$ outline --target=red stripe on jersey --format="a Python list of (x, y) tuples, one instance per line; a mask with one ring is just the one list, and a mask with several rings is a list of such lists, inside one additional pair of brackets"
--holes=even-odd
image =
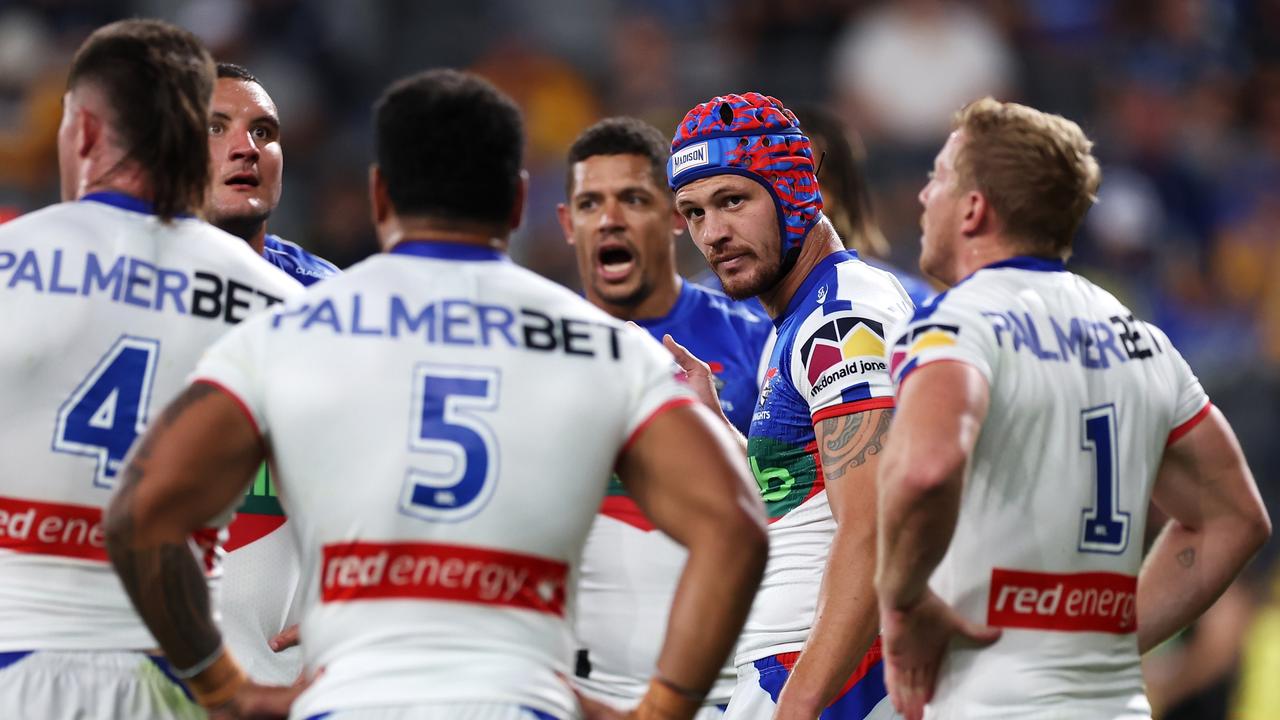
[(102, 508), (0, 497), (0, 548), (17, 552), (74, 558), (106, 563), (105, 534), (102, 525)]
[(190, 538), (198, 554), (197, 558), (203, 570), (207, 576), (212, 575), (219, 568), (221, 555), (219, 542), (223, 539), (219, 528), (202, 528), (191, 533)]
[(645, 429), (660, 415), (668, 410), (678, 407), (696, 404), (697, 400), (686, 396), (674, 398), (665, 402), (653, 411), (646, 419), (639, 423), (622, 446), (617, 455), (618, 460), (627, 452)]
[(1207, 402), (1197, 413), (1187, 420), (1177, 426), (1170, 432), (1166, 443), (1166, 447), (1171, 445), (1191, 431), (1195, 427), (1208, 416), (1213, 406), (1211, 402)]
[(871, 398), (845, 403), (820, 410), (812, 415), (812, 422), (816, 424), (826, 419), (879, 409), (891, 409), (896, 405), (893, 396)]
[(611, 495), (604, 498), (599, 513), (646, 532), (654, 530), (656, 528), (634, 500), (628, 496), (622, 495)]
[(413, 599), (461, 602), (529, 610), (564, 617), (568, 564), (558, 560), (492, 549), (429, 543), (383, 543), (353, 542), (323, 546), (320, 602), (328, 603), (388, 599)]
[(1115, 634), (1128, 634), (1137, 631), (1136, 602), (1137, 578), (1131, 575), (1105, 572), (1058, 574), (994, 568), (992, 572), (988, 606), (987, 624), (992, 626), (1068, 632), (1101, 632)]
[[(834, 698), (830, 704), (837, 702), (865, 677), (871, 668), (883, 659), (883, 651), (881, 637), (877, 636), (869, 650), (863, 657), (851, 675)], [(800, 655), (799, 651), (778, 654), (776, 659), (788, 672), (792, 671)]]
[(248, 545), (275, 531), (283, 525), (287, 518), (282, 515), (253, 514), (240, 512), (236, 515), (228, 528), (229, 534), (225, 549), (228, 553)]

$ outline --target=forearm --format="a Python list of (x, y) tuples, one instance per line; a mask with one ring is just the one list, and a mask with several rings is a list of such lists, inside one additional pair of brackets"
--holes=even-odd
[(878, 572), (876, 583), (883, 606), (899, 609), (909, 607), (921, 597), (927, 588), (928, 579), (945, 554), (955, 528), (963, 479), (963, 464), (957, 464), (945, 471), (922, 480), (903, 471), (894, 471), (906, 464), (887, 459), (885, 463), (894, 465), (881, 476), (882, 490), (881, 535)]
[(860, 528), (841, 529), (836, 532), (825, 568), (812, 629), (788, 680), (779, 703), (803, 715), (815, 717), (834, 700), (873, 643), (879, 628), (874, 585), (874, 533), (859, 532)]
[(1227, 517), (1193, 530), (1175, 520), (1168, 523), (1151, 550), (1139, 574), (1137, 598), (1139, 652), (1145, 653), (1173, 635), (1207, 610), (1227, 588), (1259, 546), (1254, 534), (1245, 532)]
[(670, 613), (666, 636), (657, 664), (658, 673), (667, 681), (687, 690), (702, 693), (710, 689), (737, 640), (763, 573), (767, 552), (767, 541), (763, 528), (751, 522), (742, 532), (708, 533), (696, 543), (690, 543), (688, 559), (678, 585)]
[(126, 486), (117, 502), (112, 505), (107, 524), (107, 547), (112, 564), (139, 614), (172, 664), (180, 670), (196, 667), (214, 655), (222, 644), (221, 636), (213, 620), (206, 578), (184, 536), (170, 531), (152, 531), (143, 536), (136, 528), (130, 489)]

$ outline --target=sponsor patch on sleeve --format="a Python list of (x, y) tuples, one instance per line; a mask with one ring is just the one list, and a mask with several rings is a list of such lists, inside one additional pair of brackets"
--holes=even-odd
[(807, 395), (811, 403), (825, 391), (858, 382), (864, 382), (869, 374), (882, 373), (887, 370), (884, 360), (885, 343), (883, 325), (878, 321), (849, 314), (828, 319), (804, 340), (800, 347), (800, 360), (808, 388)]
[(960, 329), (957, 325), (935, 324), (923, 324), (912, 327), (896, 341), (890, 357), (889, 370), (894, 382), (898, 383), (915, 368), (922, 353), (931, 349), (954, 347), (957, 343)]

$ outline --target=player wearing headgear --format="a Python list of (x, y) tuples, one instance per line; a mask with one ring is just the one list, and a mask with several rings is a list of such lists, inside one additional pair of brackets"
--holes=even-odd
[[(203, 669), (216, 697), (235, 697), (243, 677), (210, 616), (192, 559), (178, 550), (187, 532), (236, 498), (263, 457), (270, 455), (305, 572), (314, 573), (300, 634), (307, 668), (324, 670), (291, 710), (295, 717), (372, 718), (569, 718), (580, 710), (566, 681), (572, 645), (565, 619), (574, 592), (567, 584), (613, 467), (654, 524), (687, 546), (689, 556), (657, 668), (636, 714), (643, 718), (690, 718), (716, 676), (749, 608), (767, 552), (763, 518), (728, 432), (674, 379), (669, 354), (651, 338), (602, 312), (568, 290), (507, 261), (507, 236), (518, 225), (526, 190), (522, 122), (515, 104), (482, 79), (438, 69), (395, 82), (375, 106), (377, 161), (369, 176), (374, 220), (386, 250), (244, 327), (208, 352), (187, 389), (139, 444), (107, 519), (110, 555), (139, 610), (175, 662)], [(167, 576), (180, 592), (149, 594), (143, 578)]]
[[(869, 267), (848, 251), (824, 216), (809, 143), (793, 114), (774, 98), (751, 93), (714, 98), (693, 108), (679, 124), (672, 144), (667, 176), (694, 240), (732, 298), (758, 297), (775, 322), (777, 336), (747, 439), (749, 460), (770, 520), (770, 558), (764, 581), (736, 651), (738, 681), (727, 716), (745, 718), (878, 718), (892, 715), (882, 681), (874, 589), (874, 475), (894, 404), (883, 354), (885, 327), (910, 315), (911, 303), (899, 283), (889, 273)], [(705, 377), (697, 358), (671, 343), (678, 361), (692, 376)], [(703, 383), (701, 394), (710, 405), (716, 402)]]
[[(691, 351), (708, 362), (714, 373), (718, 397), (730, 425), (746, 432), (758, 392), (756, 378), (764, 344), (773, 328), (767, 317), (716, 292), (681, 279), (676, 270), (674, 240), (685, 228), (665, 181), (666, 141), (658, 130), (638, 119), (621, 117), (603, 120), (582, 132), (569, 151), (568, 201), (557, 209), (566, 240), (574, 247), (586, 299), (615, 318), (634, 321), (659, 340), (667, 334), (685, 339)], [(586, 693), (619, 706), (631, 707), (640, 701), (658, 656), (675, 588), (686, 559), (684, 549), (652, 526), (615, 475), (583, 549), (574, 632), (579, 644), (574, 671), (575, 684)], [(730, 665), (702, 703), (707, 717), (719, 716), (732, 690), (735, 678)]]
[[(107, 561), (101, 516), (113, 488), (123, 477), (123, 456), (159, 408), (175, 396), (203, 350), (237, 322), (302, 290), (279, 270), (262, 262), (242, 241), (193, 217), (206, 197), (210, 164), (206, 135), (215, 65), (192, 34), (161, 22), (133, 20), (98, 28), (79, 48), (70, 68), (58, 141), (63, 202), (0, 226), (0, 323), (9, 338), (0, 351), (0, 525), (0, 715), (47, 718), (185, 718), (205, 715), (156, 652), (158, 643), (137, 616)], [(176, 549), (194, 564), (195, 583), (217, 576), (217, 532), (203, 530)], [(149, 577), (148, 591), (159, 595), (170, 589), (168, 578)]]
[[(882, 464), (878, 586), (890, 690), (907, 717), (1001, 717), (1150, 718), (1139, 658), (1208, 608), (1270, 534), (1269, 520), (1233, 432), (1165, 334), (1137, 318), (1109, 293), (1064, 268), (1076, 230), (1093, 201), (1101, 177), (1088, 140), (1076, 123), (1023, 106), (985, 98), (963, 108), (919, 198), (923, 208), (921, 270), (952, 288), (918, 310), (910, 322), (896, 329), (889, 357), (898, 394), (898, 413)], [(1172, 519), (1143, 561), (1148, 504), (1152, 501)]]
[[(267, 219), (279, 204), (282, 188), (283, 158), (278, 114), (274, 103), (258, 79), (243, 66), (219, 62), (207, 136), (214, 170), (204, 214), (210, 223), (245, 240), (258, 253), (306, 287), (340, 272), (334, 265), (267, 231)], [(228, 530), (222, 594), (222, 625), (229, 643), (251, 677), (269, 683), (290, 683), (299, 676), (302, 655), (296, 647), (296, 625), (300, 608), (298, 558), (287, 530), (268, 465), (263, 464)]]

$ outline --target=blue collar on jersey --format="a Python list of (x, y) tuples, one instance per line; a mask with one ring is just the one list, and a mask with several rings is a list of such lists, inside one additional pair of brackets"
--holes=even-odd
[(982, 269), (1010, 268), (1042, 272), (1066, 272), (1065, 262), (1061, 259), (1032, 256), (1016, 256), (984, 266)]
[(389, 254), (404, 254), (437, 259), (465, 261), (500, 261), (506, 258), (506, 254), (494, 248), (446, 241), (418, 239), (400, 241), (389, 250)]
[(822, 281), (833, 267), (839, 263), (859, 258), (856, 250), (842, 250), (830, 254), (821, 260), (809, 273), (789, 302), (785, 311), (773, 320), (775, 327), (780, 327), (782, 323), (796, 312), (814, 290), (818, 283)]
[[(118, 191), (100, 191), (85, 195), (79, 200), (97, 202), (125, 210), (150, 215), (156, 215), (153, 203)], [(174, 216), (178, 218), (193, 218), (194, 216), (188, 213), (181, 213)]]

